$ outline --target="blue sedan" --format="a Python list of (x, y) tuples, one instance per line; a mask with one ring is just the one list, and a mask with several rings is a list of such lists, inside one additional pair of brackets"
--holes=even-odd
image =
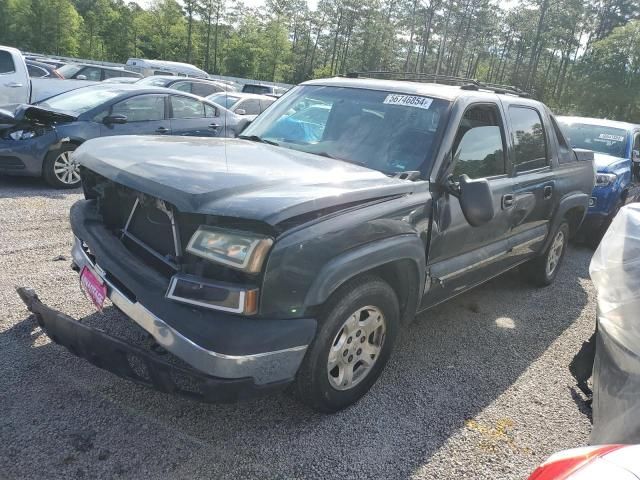
[(142, 88), (134, 85), (112, 84), (89, 86), (58, 95), (36, 105), (13, 105), (0, 107), (0, 174), (28, 176), (41, 176), (52, 186), (58, 188), (74, 188), (80, 184), (79, 170), (71, 154), (83, 141), (102, 136), (127, 135), (180, 135), (214, 137), (236, 137), (246, 122), (228, 110), (214, 103), (187, 93), (158, 87)]

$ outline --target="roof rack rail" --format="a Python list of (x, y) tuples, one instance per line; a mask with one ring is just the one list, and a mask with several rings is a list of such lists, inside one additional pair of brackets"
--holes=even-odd
[(407, 72), (377, 71), (370, 71), (366, 72), (350, 72), (345, 75), (348, 78), (366, 78), (408, 81), (431, 83), (439, 83), (449, 85), (458, 86), (462, 89), (467, 90), (487, 90), (495, 93), (513, 95), (526, 98), (532, 98), (531, 94), (513, 86), (482, 82), (476, 79), (472, 79), (461, 77), (438, 74)]

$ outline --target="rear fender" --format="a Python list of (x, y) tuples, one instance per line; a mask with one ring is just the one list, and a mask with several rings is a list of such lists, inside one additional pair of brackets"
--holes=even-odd
[(566, 219), (567, 213), (571, 210), (576, 209), (576, 211), (581, 210), (579, 221), (575, 228), (577, 230), (587, 213), (590, 195), (583, 193), (573, 193), (566, 196), (561, 200), (556, 213), (553, 218), (553, 220), (546, 239), (540, 251), (543, 252), (548, 248), (553, 238), (553, 234), (560, 225), (562, 221)]

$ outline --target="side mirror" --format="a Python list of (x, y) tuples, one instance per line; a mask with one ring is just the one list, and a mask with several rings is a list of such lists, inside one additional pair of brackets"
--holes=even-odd
[(474, 227), (480, 226), (489, 222), (495, 216), (493, 201), (493, 197), (489, 182), (485, 179), (470, 179), (466, 174), (460, 175), (459, 186), (459, 200), (463, 214), (470, 225)]
[(244, 109), (239, 109), (235, 110), (235, 112), (236, 114), (241, 116), (246, 115), (246, 110)]
[(87, 79), (86, 75), (81, 74), (74, 77), (78, 80), (87, 80)]
[(111, 116), (106, 116), (103, 120), (104, 125), (123, 124), (127, 123), (127, 117), (124, 115), (109, 115)]
[(640, 162), (640, 150), (633, 150), (632, 153), (632, 160), (635, 162)]

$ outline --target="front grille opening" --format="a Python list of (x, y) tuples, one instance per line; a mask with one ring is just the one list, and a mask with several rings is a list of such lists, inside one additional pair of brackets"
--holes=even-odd
[(150, 252), (126, 236), (122, 240), (126, 248), (132, 252), (137, 257), (141, 259), (144, 263), (148, 265), (159, 273), (166, 277), (172, 276), (177, 271), (173, 267)]
[(158, 209), (153, 205), (138, 204), (138, 206), (132, 217), (127, 229), (129, 233), (163, 256), (175, 256), (175, 248), (172, 229), (170, 219), (165, 213)]

